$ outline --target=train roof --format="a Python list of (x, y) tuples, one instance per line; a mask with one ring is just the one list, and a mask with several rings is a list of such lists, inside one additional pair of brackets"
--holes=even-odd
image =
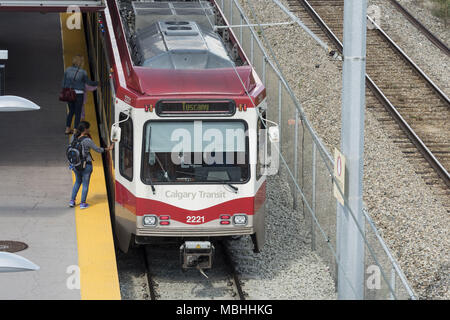
[(203, 27), (212, 29), (215, 19), (214, 9), (209, 1), (204, 1), (162, 2), (149, 2), (131, 1), (132, 12), (134, 16), (134, 24), (133, 28), (138, 31), (156, 22), (165, 20), (178, 21), (183, 21), (190, 20), (195, 21)]
[[(246, 94), (246, 90), (250, 92), (256, 86), (252, 73), (252, 66), (245, 66), (235, 69), (230, 68), (224, 69), (194, 70), (173, 70), (172, 72), (162, 69), (154, 69), (149, 72), (148, 68), (140, 67), (136, 67), (135, 71), (138, 77), (140, 86), (143, 92), (149, 95), (156, 95), (160, 96), (167, 95), (237, 95), (241, 96)], [(241, 80), (244, 82), (242, 85)]]
[(129, 88), (148, 96), (191, 95), (245, 95), (258, 87), (257, 93), (263, 90), (263, 86), (239, 45), (231, 29), (215, 31), (214, 24), (225, 25), (226, 21), (211, 1), (161, 2), (136, 2), (128, 0), (120, 0), (120, 9), (112, 0), (108, 1), (112, 22), (120, 20), (122, 28), (112, 28), (117, 42), (126, 83)]
[(203, 69), (226, 68), (234, 67), (235, 65), (229, 54), (218, 33), (214, 31), (213, 26), (215, 19), (214, 10), (209, 2), (139, 2), (133, 1), (132, 6), (134, 14), (134, 35), (129, 39), (132, 50), (132, 55), (135, 65), (158, 69)]
[(156, 69), (202, 69), (225, 68), (234, 67), (234, 63), (229, 56), (218, 35), (211, 30), (204, 29), (194, 21), (159, 21), (141, 30), (132, 38), (133, 45), (133, 59), (136, 65)]

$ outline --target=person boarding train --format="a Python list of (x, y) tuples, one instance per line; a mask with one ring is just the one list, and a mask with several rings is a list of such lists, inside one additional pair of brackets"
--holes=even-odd
[(84, 59), (82, 55), (77, 55), (72, 59), (73, 64), (65, 70), (64, 75), (62, 82), (62, 88), (69, 88), (75, 91), (76, 96), (74, 101), (68, 101), (69, 111), (66, 120), (66, 127), (65, 134), (70, 134), (74, 132), (71, 128), (71, 125), (74, 114), (75, 116), (74, 128), (77, 128), (80, 122), (84, 100), (86, 85), (95, 87), (98, 85), (98, 81), (93, 81), (89, 79), (86, 71), (82, 68), (84, 64)]
[(76, 179), (69, 204), (70, 207), (75, 207), (75, 200), (81, 185), (83, 185), (80, 207), (82, 209), (88, 208), (90, 206), (86, 201), (89, 188), (90, 178), (93, 170), (92, 161), (92, 157), (90, 153), (91, 149), (99, 153), (112, 150), (114, 146), (114, 142), (107, 148), (98, 147), (93, 141), (89, 133), (90, 125), (88, 121), (81, 121), (77, 128), (77, 132), (71, 137), (71, 147), (74, 147), (78, 143), (80, 144), (81, 150), (80, 156), (82, 165), (72, 168), (74, 172)]

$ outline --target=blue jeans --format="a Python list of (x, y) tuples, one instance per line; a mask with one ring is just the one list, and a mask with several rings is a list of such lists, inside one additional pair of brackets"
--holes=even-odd
[(81, 118), (82, 108), (84, 100), (84, 94), (76, 94), (76, 100), (72, 102), (68, 102), (69, 112), (67, 115), (66, 122), (66, 127), (70, 128), (72, 123), (73, 116), (75, 115), (74, 129), (75, 127), (75, 130), (78, 126)]
[(82, 192), (81, 202), (85, 204), (89, 187), (90, 178), (93, 170), (92, 163), (87, 163), (85, 169), (81, 171), (81, 172), (75, 169), (73, 170), (75, 174), (76, 178), (75, 184), (74, 184), (72, 192), (71, 200), (75, 201), (77, 195), (81, 184), (83, 185)]

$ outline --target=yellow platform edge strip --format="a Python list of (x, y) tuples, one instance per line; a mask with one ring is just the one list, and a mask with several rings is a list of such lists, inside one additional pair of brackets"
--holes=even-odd
[[(121, 299), (117, 267), (114, 246), (105, 179), (101, 155), (93, 151), (93, 169), (87, 201), (91, 206), (87, 209), (81, 210), (78, 204), (75, 208), (75, 214), (78, 250), (78, 263), (80, 270), (80, 291), (82, 300), (114, 300)], [(83, 26), (79, 29), (68, 29), (66, 21), (72, 14), (60, 13), (64, 65), (66, 69), (71, 65), (73, 56), (77, 54), (83, 55), (85, 63), (84, 69), (90, 74), (87, 64), (88, 58)], [(94, 107), (93, 94), (89, 92), (85, 107), (85, 120), (91, 122), (90, 132), (95, 143), (99, 146), (99, 136), (96, 115)], [(79, 205), (82, 191), (81, 187), (76, 201)]]

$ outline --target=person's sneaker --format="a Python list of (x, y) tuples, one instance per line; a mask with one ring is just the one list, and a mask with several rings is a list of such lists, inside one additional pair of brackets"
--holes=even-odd
[(81, 203), (80, 205), (80, 209), (85, 209), (89, 207), (89, 204), (87, 203)]
[(69, 205), (69, 207), (74, 207), (75, 205), (75, 201), (74, 200), (70, 200)]

